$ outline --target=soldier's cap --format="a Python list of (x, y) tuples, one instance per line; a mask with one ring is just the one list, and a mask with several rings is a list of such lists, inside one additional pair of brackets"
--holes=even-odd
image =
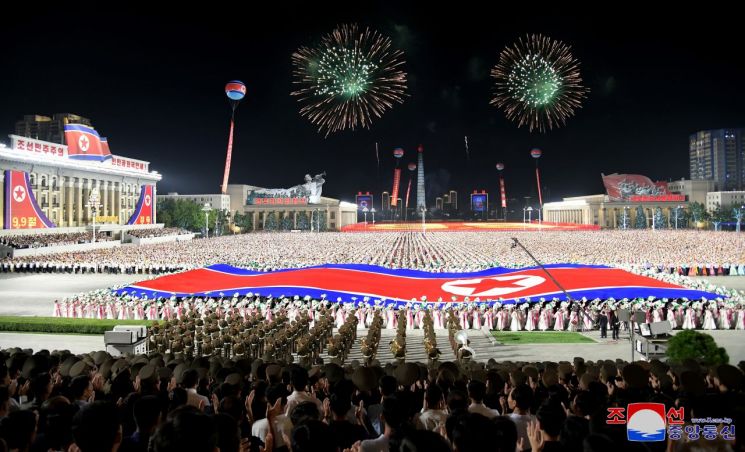
[(98, 351), (93, 354), (92, 358), (94, 363), (97, 367), (101, 366), (103, 363), (111, 357), (107, 352), (103, 351)]
[(352, 375), (352, 381), (357, 388), (361, 391), (370, 391), (374, 389), (377, 384), (377, 380), (374, 371), (368, 367), (364, 367), (360, 366), (355, 369)]
[(337, 383), (341, 381), (345, 378), (344, 371), (342, 367), (336, 363), (328, 363), (323, 366), (324, 375), (332, 385)]
[(49, 358), (44, 355), (33, 355), (26, 358), (23, 364), (21, 371), (21, 375), (26, 379), (30, 379), (39, 374), (44, 373), (49, 371)]
[(77, 356), (69, 356), (62, 362), (59, 368), (60, 375), (63, 377), (67, 377), (70, 376), (70, 370), (72, 366), (80, 360)]
[(224, 382), (232, 386), (236, 386), (240, 385), (243, 380), (242, 379), (241, 375), (238, 373), (231, 373), (225, 378)]
[(149, 364), (149, 360), (145, 355), (141, 355), (134, 358), (131, 363), (132, 363), (133, 368), (136, 365), (140, 364), (144, 365)]
[(189, 369), (189, 365), (188, 367), (185, 363), (180, 363), (174, 368), (173, 372), (173, 376), (178, 384), (181, 384), (183, 381), (183, 375), (185, 371)]
[(140, 362), (137, 363), (132, 365), (131, 370), (131, 378), (133, 382), (139, 375), (140, 370), (148, 364)]
[(77, 362), (71, 367), (69, 372), (69, 376), (73, 378), (84, 375), (87, 375), (91, 369), (85, 361), (82, 360)]
[(158, 379), (158, 374), (157, 367), (151, 364), (146, 364), (140, 368), (138, 375), (139, 375), (140, 381), (144, 382), (146, 381), (153, 382)]
[(394, 375), (396, 379), (399, 384), (405, 386), (409, 386), (415, 382), (416, 382), (419, 376), (419, 367), (414, 363), (404, 363), (398, 365), (395, 370)]
[(282, 369), (279, 365), (275, 364), (269, 364), (266, 368), (265, 372), (267, 380), (272, 379), (277, 379), (281, 378), (281, 373)]

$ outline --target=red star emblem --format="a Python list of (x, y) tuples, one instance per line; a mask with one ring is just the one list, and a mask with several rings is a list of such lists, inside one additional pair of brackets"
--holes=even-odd
[(13, 197), (16, 202), (23, 202), (25, 199), (26, 195), (26, 191), (23, 186), (19, 185), (18, 185), (14, 188), (13, 193)]
[(521, 274), (523, 275), (508, 275), (485, 278), (481, 278), (449, 281), (441, 286), (442, 290), (456, 295), (467, 296), (479, 296), (483, 297), (492, 296), (499, 296), (521, 291), (541, 284), (546, 280), (541, 276)]

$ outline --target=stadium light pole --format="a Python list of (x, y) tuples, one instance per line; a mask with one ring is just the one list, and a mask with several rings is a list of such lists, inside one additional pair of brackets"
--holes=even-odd
[(370, 209), (370, 211), (372, 215), (372, 222), (374, 226), (375, 224), (375, 213), (376, 211), (374, 207)]
[(205, 214), (205, 238), (209, 238), (208, 233), (208, 216), (209, 212), (211, 209), (209, 203), (205, 203), (203, 207), (202, 206), (202, 210)]
[(573, 302), (572, 298), (559, 282), (555, 279), (544, 265), (534, 257), (532, 253), (516, 238), (510, 238), (513, 242), (511, 248), (514, 248), (518, 246), (524, 250), (528, 255), (546, 274), (554, 283), (564, 294), (568, 302)]

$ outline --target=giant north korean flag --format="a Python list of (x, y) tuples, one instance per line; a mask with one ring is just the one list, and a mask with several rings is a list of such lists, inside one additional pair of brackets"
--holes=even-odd
[[(353, 297), (359, 302), (366, 296), (372, 299), (385, 299), (386, 304), (400, 304), (425, 297), (428, 302), (436, 302), (440, 297), (445, 302), (469, 300), (492, 304), (496, 301), (507, 304), (524, 301), (529, 297), (536, 302), (540, 298), (565, 300), (566, 296), (542, 269), (536, 267), (512, 269), (498, 267), (471, 273), (431, 273), (417, 270), (391, 269), (376, 266), (351, 264), (339, 265), (328, 264), (306, 268), (260, 272), (223, 265), (216, 265), (141, 282), (119, 289), (117, 293), (143, 295), (150, 297), (191, 296), (212, 296), (254, 293), (264, 296), (310, 296), (318, 299), (323, 295), (332, 300), (340, 298), (345, 302), (351, 302)], [(697, 299), (716, 296), (706, 292), (693, 290), (615, 268), (600, 266), (568, 264), (554, 264), (546, 266), (551, 274), (567, 291), (573, 299), (657, 297)]]
[(53, 228), (55, 226), (40, 209), (30, 185), (28, 175), (25, 171), (5, 170), (4, 217), (4, 229), (20, 229)]

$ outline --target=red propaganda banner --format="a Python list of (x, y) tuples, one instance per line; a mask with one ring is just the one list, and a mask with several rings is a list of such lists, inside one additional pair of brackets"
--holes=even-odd
[(391, 198), (390, 202), (391, 206), (396, 207), (398, 199), (400, 182), (401, 172), (397, 167), (394, 171), (393, 184)]
[(143, 185), (141, 193), (134, 213), (127, 223), (128, 225), (139, 224), (154, 224), (155, 218), (154, 219), (155, 205), (154, 207), (155, 199), (153, 195), (153, 185)]
[(685, 195), (673, 194), (666, 194), (668, 195), (650, 196), (641, 196), (635, 195), (629, 197), (629, 201), (638, 202), (681, 202), (686, 200)]
[(605, 175), (601, 174), (603, 182), (610, 200), (615, 201), (621, 201), (630, 200), (630, 196), (657, 196), (668, 195), (666, 186), (662, 183), (655, 183), (646, 176), (630, 174), (617, 174)]
[(504, 208), (508, 207), (507, 206), (506, 201), (506, 196), (505, 185), (503, 177), (500, 177), (500, 185), (501, 205)]
[(27, 172), (20, 171), (8, 170), (5, 173), (5, 198), (4, 229), (23, 229), (46, 228), (54, 228), (55, 226), (46, 216), (40, 208), (31, 189)]
[(64, 126), (65, 138), (68, 149), (68, 157), (72, 159), (84, 160), (103, 161), (111, 158), (111, 154), (108, 148), (108, 144), (102, 145), (100, 136), (96, 130), (88, 126), (80, 124), (68, 124)]

